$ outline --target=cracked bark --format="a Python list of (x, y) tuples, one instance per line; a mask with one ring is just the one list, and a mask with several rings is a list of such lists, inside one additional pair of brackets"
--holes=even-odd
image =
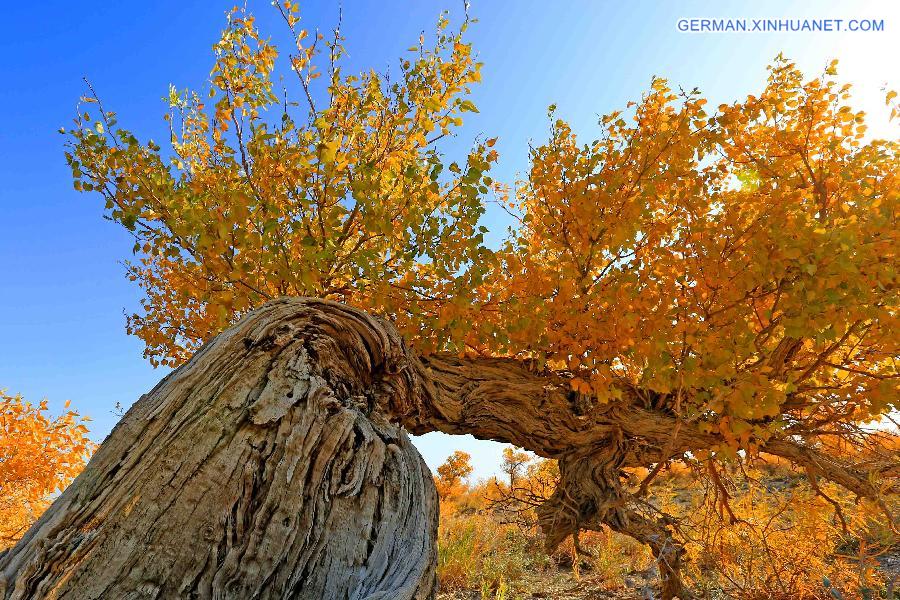
[[(520, 361), (496, 358), (416, 357), (392, 325), (356, 309), (325, 301), (287, 297), (264, 305), (216, 338), (131, 408), (81, 474), (16, 546), (0, 556), (0, 598), (279, 598), (416, 599), (433, 597), (435, 589), (437, 498), (431, 476), (400, 426), (414, 433), (439, 431), (507, 442), (560, 461), (561, 483), (538, 513), (550, 548), (578, 530), (608, 526), (649, 545), (658, 559), (664, 598), (687, 596), (678, 573), (684, 549), (663, 521), (654, 521), (639, 513), (635, 499), (622, 488), (621, 468), (648, 465), (688, 451), (711, 447), (722, 440), (677, 421), (672, 415), (642, 407), (635, 394), (608, 406), (592, 406), (571, 394), (568, 384), (551, 373), (534, 374)], [(790, 459), (862, 496), (878, 497), (864, 474), (793, 440), (773, 440), (763, 450)]]
[(376, 337), (383, 324), (358, 313), (344, 313), (334, 304), (330, 316), (298, 302), (284, 302), (264, 307), (212, 341), (131, 408), (82, 472), (16, 546), (0, 556), (0, 598), (103, 598), (311, 598), (407, 600), (433, 598), (435, 586), (437, 498), (430, 472), (404, 432), (373, 409), (390, 390), (391, 353), (400, 347), (399, 337)]

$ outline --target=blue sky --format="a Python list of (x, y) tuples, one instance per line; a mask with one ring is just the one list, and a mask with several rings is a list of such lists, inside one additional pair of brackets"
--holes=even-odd
[[(211, 48), (222, 28), (229, 2), (176, 0), (97, 2), (49, 2), (13, 3), (3, 9), (8, 32), (0, 40), (0, 56), (4, 56), (0, 98), (0, 387), (36, 401), (46, 397), (55, 411), (67, 400), (93, 418), (93, 436), (101, 440), (116, 422), (115, 403), (128, 406), (165, 374), (142, 359), (140, 341), (124, 334), (124, 313), (136, 309), (140, 291), (125, 279), (120, 261), (129, 256), (131, 244), (123, 228), (102, 219), (101, 199), (74, 192), (57, 128), (69, 124), (88, 75), (109, 110), (117, 111), (120, 123), (144, 139), (165, 140), (163, 97), (170, 85), (200, 88), (212, 64)], [(765, 66), (781, 50), (809, 73), (819, 73), (832, 58), (840, 59), (839, 74), (855, 85), (857, 104), (871, 114), (870, 134), (897, 136), (896, 125), (887, 124), (881, 87), (900, 88), (900, 3), (890, 0), (875, 2), (709, 2), (472, 0), (471, 13), (479, 20), (469, 36), (484, 63), (483, 81), (471, 97), (481, 112), (468, 118), (459, 136), (444, 147), (448, 156), (459, 160), (475, 135), (498, 136), (501, 161), (495, 175), (510, 182), (526, 168), (528, 141), (542, 142), (547, 132), (546, 109), (551, 102), (584, 138), (596, 134), (596, 118), (638, 97), (655, 74), (687, 88), (700, 87), (713, 106), (757, 92), (765, 78)], [(389, 68), (417, 41), (420, 31), (430, 32), (442, 8), (460, 16), (463, 1), (399, 0), (344, 0), (343, 29), (350, 57), (347, 70)], [(769, 19), (883, 19), (883, 32), (682, 33), (675, 27), (679, 17)], [(415, 441), (432, 468), (458, 447), (472, 453), (478, 477), (496, 472), (502, 445), (432, 433)], [(337, 2), (301, 1), (304, 27), (328, 29), (337, 21)], [(247, 1), (262, 27), (276, 41), (285, 39), (284, 27), (268, 2)], [(496, 239), (504, 232), (505, 221), (491, 212), (487, 223)]]

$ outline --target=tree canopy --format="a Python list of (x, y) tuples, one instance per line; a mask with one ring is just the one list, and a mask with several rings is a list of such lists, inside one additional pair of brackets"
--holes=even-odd
[[(403, 312), (423, 321), (417, 328), (437, 346), (447, 345), (452, 327), (445, 304), (466, 302), (467, 290), (481, 285), (488, 252), (481, 243), (482, 199), (492, 181), (486, 174), (497, 157), (492, 140), (480, 141), (462, 163), (445, 164), (433, 144), (462, 123), (462, 113), (477, 110), (464, 94), (481, 76), (470, 45), (448, 30), (448, 18), (441, 18), (434, 47), (426, 48), (423, 39), (402, 62), (396, 81), (372, 71), (348, 76), (341, 71), (342, 39), (338, 30), (328, 39), (298, 29), (297, 6), (279, 7), (298, 44), (289, 61), (299, 80), (301, 103), (279, 99), (272, 80), (277, 50), (255, 30), (253, 16), (233, 11), (220, 41), (215, 45), (216, 61), (209, 80), (209, 95), (172, 88), (169, 95), (170, 152), (117, 126), (114, 113), (103, 111), (94, 95), (82, 99), (100, 110), (79, 115), (67, 155), (79, 190), (102, 192), (109, 215), (134, 233), (136, 258), (127, 271), (145, 289), (144, 313), (129, 316), (128, 329), (146, 342), (146, 354), (154, 364), (178, 365), (200, 345), (250, 309), (275, 296), (294, 295), (335, 299), (386, 313)], [(328, 67), (322, 72), (315, 62), (324, 54)], [(324, 90), (311, 89), (323, 79)]]

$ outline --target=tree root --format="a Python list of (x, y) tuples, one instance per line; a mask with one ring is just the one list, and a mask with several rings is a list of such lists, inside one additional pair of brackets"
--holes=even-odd
[(680, 577), (685, 552), (683, 544), (677, 540), (664, 519), (654, 521), (640, 513), (635, 506), (634, 502), (622, 488), (620, 481), (620, 464), (625, 455), (619, 443), (612, 439), (603, 453), (579, 457), (567, 457), (559, 461), (561, 479), (558, 487), (547, 501), (537, 508), (539, 522), (545, 534), (547, 550), (552, 551), (570, 535), (575, 536), (582, 530), (600, 530), (605, 526), (649, 546), (658, 564), (662, 600), (686, 599), (692, 596)]

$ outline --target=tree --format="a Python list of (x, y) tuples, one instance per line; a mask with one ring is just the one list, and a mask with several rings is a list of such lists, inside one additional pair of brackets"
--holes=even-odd
[(18, 540), (49, 504), (52, 494), (65, 488), (82, 468), (93, 446), (87, 437), (86, 418), (81, 417), (76, 411), (69, 410), (54, 419), (49, 416), (47, 402), (43, 401), (37, 406), (25, 401), (20, 395), (9, 396), (0, 388), (0, 550), (10, 546)]
[[(878, 431), (867, 425), (898, 408), (898, 142), (865, 139), (865, 115), (852, 109), (832, 66), (811, 80), (781, 56), (770, 66), (768, 84), (757, 94), (708, 112), (698, 91), (676, 92), (661, 78), (637, 101), (601, 118), (599, 138), (584, 144), (552, 110), (549, 140), (531, 151), (531, 171), (511, 195), (486, 174), (497, 158), (492, 139), (477, 142), (463, 164), (446, 162), (434, 145), (476, 107), (464, 96), (480, 74), (470, 46), (441, 19), (433, 49), (420, 42), (401, 63), (396, 81), (370, 72), (357, 77), (341, 73), (341, 33), (307, 42), (292, 3), (279, 8), (298, 41), (292, 61), (304, 106), (279, 101), (271, 89), (276, 51), (254, 28), (252, 17), (235, 11), (217, 47), (208, 108), (198, 93), (171, 92), (172, 154), (119, 127), (93, 94), (69, 134), (68, 158), (78, 189), (102, 193), (110, 218), (123, 224), (137, 239), (128, 275), (144, 288), (143, 313), (129, 316), (128, 329), (146, 342), (146, 354), (155, 364), (178, 365), (229, 325), (261, 318), (251, 310), (280, 295), (314, 296), (351, 305), (354, 309), (281, 300), (263, 309), (288, 321), (328, 307), (333, 340), (365, 321), (371, 344), (389, 354), (340, 368), (381, 387), (365, 396), (371, 419), (386, 418), (416, 434), (436, 430), (507, 442), (559, 463), (560, 485), (538, 511), (549, 548), (582, 529), (611, 528), (649, 545), (659, 560), (664, 598), (687, 594), (678, 575), (683, 549), (667, 518), (651, 513), (642, 498), (655, 477), (672, 460), (694, 461), (715, 486), (723, 464), (775, 455), (885, 508), (883, 495), (896, 491), (897, 454), (878, 454)], [(493, 193), (519, 222), (504, 245), (491, 251), (484, 243), (479, 218)], [(835, 441), (877, 453), (864, 464), (835, 448)], [(316, 58), (324, 43), (328, 56), (324, 89), (317, 86)], [(632, 487), (623, 469), (646, 466), (649, 475)], [(396, 372), (366, 371), (401, 357)], [(378, 341), (392, 338), (395, 325), (405, 341), (395, 346)], [(373, 325), (359, 309), (391, 319)], [(155, 467), (176, 476), (175, 464)]]
[(471, 455), (463, 451), (456, 450), (448, 457), (444, 463), (437, 468), (438, 476), (435, 483), (436, 483), (438, 494), (441, 500), (457, 495), (461, 492), (464, 480), (470, 476), (473, 471), (471, 463)]
[(501, 465), (501, 469), (507, 476), (511, 493), (516, 486), (517, 481), (521, 478), (524, 473), (525, 469), (532, 457), (528, 453), (509, 447), (503, 448), (503, 459)]

